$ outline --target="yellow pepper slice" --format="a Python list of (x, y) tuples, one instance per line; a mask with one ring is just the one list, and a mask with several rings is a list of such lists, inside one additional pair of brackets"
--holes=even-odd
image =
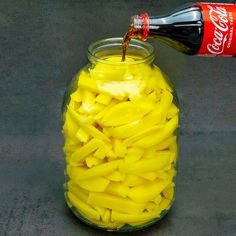
[(74, 121), (71, 116), (67, 111), (65, 114), (65, 122), (63, 128), (63, 132), (66, 138), (67, 137), (73, 139), (75, 138), (75, 135), (78, 129), (79, 128), (77, 123), (75, 122)]
[(153, 172), (148, 172), (136, 174), (140, 177), (151, 181), (154, 181), (157, 177), (157, 176), (156, 172), (152, 171)]
[(117, 157), (124, 157), (125, 155), (127, 150), (126, 149), (126, 148), (120, 139), (114, 139), (113, 146), (114, 144), (114, 153), (115, 153)]
[(128, 164), (124, 162), (120, 164), (119, 169), (121, 172), (126, 173), (134, 174), (139, 173), (154, 171), (162, 169), (169, 164), (169, 161), (170, 157), (166, 155), (161, 155), (157, 158), (146, 159), (142, 159), (134, 163)]
[(159, 205), (162, 199), (162, 198), (161, 194), (160, 194), (156, 196), (154, 200), (155, 204), (158, 205)]
[(160, 209), (163, 210), (168, 210), (169, 209), (171, 205), (170, 206), (171, 200), (169, 199), (167, 199), (163, 197), (159, 205)]
[(79, 89), (78, 89), (70, 95), (71, 101), (77, 102), (81, 102), (82, 100), (82, 98), (81, 93)]
[(111, 210), (107, 209), (106, 208), (104, 215), (102, 217), (102, 221), (106, 223), (110, 223), (111, 221)]
[(168, 90), (164, 90), (162, 95), (161, 98), (160, 102), (160, 106), (162, 110), (161, 122), (165, 122), (167, 118), (167, 114), (169, 109), (171, 106), (173, 98), (173, 96)]
[(153, 127), (155, 125), (159, 124), (161, 120), (161, 111), (158, 106), (157, 108), (150, 112), (141, 119), (140, 120), (136, 120), (127, 124), (115, 127), (113, 127), (109, 128), (109, 131), (110, 135), (116, 138), (120, 138), (122, 139), (130, 137), (140, 133), (140, 131), (144, 132), (144, 131), (149, 129)]
[(139, 119), (143, 117), (148, 111), (149, 110), (140, 110), (136, 104), (135, 106), (132, 102), (126, 101), (127, 102), (122, 102), (115, 105), (105, 112), (103, 117), (101, 121), (101, 124), (105, 126), (117, 126), (126, 124)]
[(112, 211), (111, 217), (111, 221), (114, 222), (128, 223), (129, 224), (136, 223), (141, 224), (151, 220), (155, 218), (160, 217), (161, 210), (159, 208), (158, 210), (151, 212), (145, 212), (138, 214), (128, 214), (122, 213), (118, 211)]
[(156, 144), (155, 148), (157, 151), (160, 150), (166, 149), (170, 147), (172, 144), (176, 143), (176, 136), (172, 135), (170, 136), (161, 142), (157, 145)]
[(139, 185), (145, 183), (145, 179), (142, 178), (136, 175), (131, 174), (127, 174), (125, 180), (123, 182), (124, 185), (130, 186), (130, 187)]
[[(145, 139), (154, 134), (157, 134), (161, 132), (163, 128), (166, 128), (162, 125), (156, 125), (152, 127), (143, 131), (142, 131), (139, 133), (129, 138), (124, 141), (124, 145), (130, 146), (134, 144), (133, 143), (137, 142), (143, 139)], [(142, 147), (142, 145), (139, 146)], [(145, 146), (144, 147), (145, 149)]]
[(84, 115), (78, 114), (75, 110), (74, 111), (70, 105), (68, 106), (67, 107), (67, 113), (71, 115), (71, 117), (74, 121), (76, 124), (80, 125), (86, 123), (92, 123), (93, 121), (93, 117), (88, 115)]
[(103, 177), (97, 177), (97, 178), (85, 180), (81, 180), (77, 182), (78, 185), (84, 189), (89, 190), (87, 191), (100, 192), (104, 192), (108, 185), (109, 185), (110, 181), (107, 179)]
[(90, 168), (94, 166), (96, 166), (105, 162), (101, 159), (95, 158), (97, 157), (90, 156), (85, 159), (86, 165)]
[(142, 156), (144, 152), (144, 150), (140, 148), (129, 148), (127, 151), (127, 155), (126, 155), (124, 160), (125, 160), (126, 163), (130, 163), (138, 161)]
[(76, 138), (81, 142), (85, 142), (84, 143), (88, 141), (89, 137), (88, 133), (87, 133), (83, 130), (85, 129), (79, 128), (76, 134)]
[(118, 211), (126, 213), (137, 213), (137, 214), (141, 213), (144, 209), (144, 204), (140, 203), (136, 203), (133, 201), (127, 198), (120, 197), (105, 193), (96, 193), (90, 192), (88, 199), (88, 203), (94, 206), (97, 206), (107, 208)]
[(172, 200), (174, 196), (174, 183), (172, 183), (164, 189), (163, 192), (164, 197), (170, 200)]
[(179, 113), (179, 108), (177, 108), (177, 106), (173, 103), (172, 103), (167, 113), (167, 118), (170, 119), (172, 118)]
[(88, 193), (89, 194), (87, 190), (84, 189), (79, 186), (74, 181), (70, 180), (67, 184), (68, 191), (70, 192), (82, 201), (85, 202), (87, 202), (88, 197)]
[(134, 146), (142, 147), (143, 148), (147, 148), (156, 145), (165, 139), (173, 133), (178, 126), (178, 116), (176, 116), (171, 119), (171, 120), (167, 122), (163, 128), (158, 132), (154, 132), (154, 130), (151, 131), (149, 135), (133, 143)]
[(70, 166), (67, 167), (67, 172), (70, 178), (74, 180), (76, 182), (80, 180), (84, 180), (92, 178), (105, 176), (111, 173), (117, 169), (121, 162), (121, 160), (114, 160), (116, 161), (111, 161), (94, 167), (89, 169), (84, 168), (80, 167), (76, 167)]
[(73, 162), (81, 161), (82, 160), (94, 151), (99, 147), (102, 145), (104, 145), (104, 142), (98, 139), (95, 139), (95, 138), (91, 140), (90, 141), (80, 148), (75, 152), (71, 155), (70, 161)]
[(67, 194), (68, 198), (71, 203), (76, 209), (77, 210), (83, 214), (83, 213), (88, 216), (93, 219), (99, 220), (100, 218), (100, 216), (98, 212), (86, 203), (82, 201), (73, 194), (71, 192), (67, 192)]
[(113, 181), (117, 182), (122, 181), (126, 178), (126, 174), (122, 173), (118, 171), (115, 171), (113, 172), (108, 175), (106, 175), (106, 178), (112, 181)]
[(146, 184), (139, 185), (130, 189), (128, 196), (133, 200), (136, 202), (144, 203), (148, 201), (154, 200), (156, 196), (162, 192), (165, 187), (169, 184), (169, 182), (165, 180), (155, 180), (157, 181), (150, 182), (144, 183)]
[(95, 101), (102, 104), (107, 105), (109, 104), (112, 98), (112, 97), (106, 94), (102, 93), (98, 95), (95, 99)]
[(108, 193), (119, 196), (123, 197), (127, 197), (128, 194), (130, 189), (129, 188), (129, 187), (122, 183), (118, 182), (109, 182), (111, 183), (107, 186), (106, 191)]
[(110, 145), (102, 145), (104, 146), (100, 146), (94, 154), (94, 157), (101, 159), (102, 159), (106, 158), (104, 157), (107, 156), (109, 151), (110, 151), (111, 147), (108, 146)]

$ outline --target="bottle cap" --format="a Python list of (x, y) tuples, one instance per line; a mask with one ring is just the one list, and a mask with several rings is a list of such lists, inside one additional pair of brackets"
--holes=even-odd
[(143, 33), (140, 39), (142, 40), (146, 40), (148, 36), (149, 27), (149, 23), (148, 18), (149, 18), (147, 13), (141, 13), (143, 14), (133, 16), (131, 20), (132, 22), (132, 26), (136, 29), (143, 29)]

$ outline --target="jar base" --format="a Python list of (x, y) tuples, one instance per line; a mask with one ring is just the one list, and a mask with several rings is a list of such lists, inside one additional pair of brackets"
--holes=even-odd
[(75, 207), (73, 207), (66, 195), (65, 193), (65, 197), (67, 205), (75, 216), (81, 221), (87, 225), (95, 229), (102, 230), (100, 231), (115, 232), (119, 232), (123, 233), (128, 232), (132, 232), (142, 230), (147, 228), (153, 225), (158, 222), (164, 217), (165, 217), (170, 210), (173, 204), (173, 199), (172, 202), (170, 204), (169, 208), (164, 210), (160, 213), (160, 217), (154, 218), (154, 219), (143, 224), (142, 225), (134, 226), (127, 224), (125, 224), (119, 227), (119, 226), (113, 228), (109, 228), (106, 226), (100, 226), (94, 223), (86, 218), (81, 214), (77, 211)]

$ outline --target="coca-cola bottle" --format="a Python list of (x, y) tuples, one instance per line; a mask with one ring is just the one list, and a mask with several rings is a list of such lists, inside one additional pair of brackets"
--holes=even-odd
[(236, 55), (236, 4), (216, 3), (206, 3), (200, 2), (186, 5), (180, 10), (162, 17), (150, 16), (146, 13), (139, 15), (131, 16), (131, 26), (124, 38), (124, 42), (123, 49), (125, 50), (130, 39), (136, 37), (145, 40), (148, 38), (157, 38), (179, 51), (191, 55), (216, 56), (226, 56), (231, 57)]

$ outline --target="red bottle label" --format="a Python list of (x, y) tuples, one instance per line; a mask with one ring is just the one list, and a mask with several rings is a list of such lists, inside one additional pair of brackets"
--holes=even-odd
[(232, 56), (236, 55), (236, 4), (226, 4), (220, 3), (222, 4), (212, 3), (197, 3), (201, 6), (203, 15), (204, 25), (204, 32), (202, 44), (200, 49), (197, 55), (226, 56)]

